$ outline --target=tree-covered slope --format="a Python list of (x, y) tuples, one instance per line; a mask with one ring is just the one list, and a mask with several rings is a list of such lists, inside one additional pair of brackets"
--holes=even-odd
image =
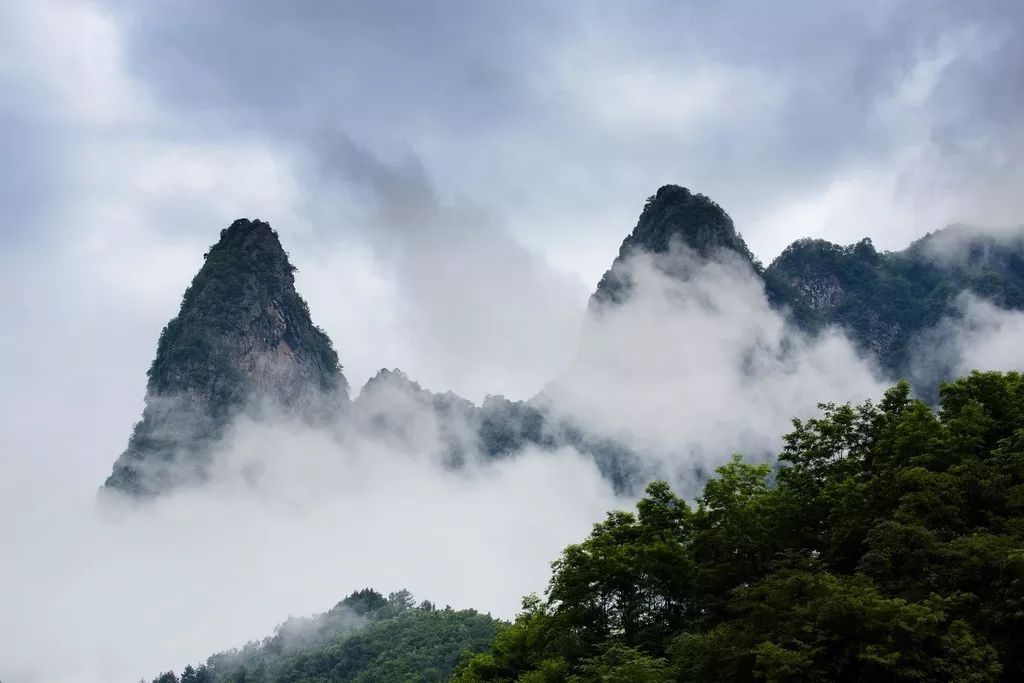
[(241, 649), (214, 654), (199, 666), (187, 665), (179, 675), (168, 671), (153, 679), (153, 683), (319, 683), (350, 681), (370, 683), (381, 681), (447, 681), (456, 666), (468, 656), (484, 650), (494, 637), (499, 623), (489, 616), (470, 610), (438, 609), (427, 601), (414, 607), (408, 591), (400, 591), (385, 598), (373, 590), (365, 589), (352, 594), (329, 611), (309, 618), (292, 618), (278, 626), (276, 633), (260, 642), (251, 642)]
[(1007, 309), (1024, 310), (1024, 231), (998, 238), (961, 225), (932, 233), (899, 252), (877, 252), (868, 239), (846, 247), (819, 240), (802, 239), (789, 246), (766, 270), (765, 278), (804, 329), (815, 331), (826, 325), (839, 325), (861, 349), (877, 358), (883, 367), (893, 374), (906, 376), (916, 334), (937, 324), (944, 316), (955, 316), (957, 297), (967, 291)]
[(1020, 374), (975, 373), (942, 387), (938, 411), (911, 397), (906, 382), (893, 387), (878, 404), (823, 406), (823, 417), (795, 422), (777, 466), (746, 464), (738, 456), (709, 481), (691, 507), (661, 482), (651, 483), (635, 512), (611, 512), (582, 543), (569, 546), (555, 563), (545, 597), (529, 596), (515, 624), (501, 629), (490, 651), (473, 658), (454, 678), (461, 681), (724, 681), (771, 680), (828, 681), (1015, 680), (1024, 667), (1024, 446), (1024, 379)]

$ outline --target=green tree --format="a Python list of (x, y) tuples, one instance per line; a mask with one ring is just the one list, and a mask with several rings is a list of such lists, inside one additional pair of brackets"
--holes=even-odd
[(794, 421), (776, 465), (746, 463), (738, 456), (716, 471), (690, 509), (664, 482), (651, 483), (636, 512), (612, 511), (583, 542), (568, 546), (554, 565), (545, 597), (529, 596), (515, 622), (499, 631), (489, 651), (473, 657), (457, 672), (457, 680), (553, 681), (594, 680), (1010, 680), (1024, 664), (1024, 492), (1024, 382), (1018, 373), (975, 372), (940, 388), (938, 411), (912, 396), (908, 383), (898, 383), (876, 403), (820, 406), (820, 417)]

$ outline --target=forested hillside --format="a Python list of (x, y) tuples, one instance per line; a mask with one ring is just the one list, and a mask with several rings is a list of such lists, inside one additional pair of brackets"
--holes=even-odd
[(253, 641), (242, 648), (212, 655), (200, 666), (186, 666), (179, 677), (173, 672), (166, 672), (153, 679), (153, 683), (293, 683), (324, 683), (330, 681), (445, 681), (466, 653), (482, 651), (493, 638), (498, 623), (489, 616), (470, 610), (438, 609), (427, 600), (415, 607), (408, 591), (393, 592), (386, 598), (370, 588), (353, 593), (329, 611), (309, 618), (292, 618), (278, 626), (274, 634), (258, 642)]
[(546, 595), (526, 597), (516, 622), (500, 631), (490, 652), (476, 656), (456, 674), (456, 681), (559, 681), (932, 680), (981, 681), (1014, 680), (1024, 668), (1024, 444), (1024, 380), (1019, 374), (975, 373), (942, 387), (938, 411), (911, 397), (906, 382), (893, 387), (878, 404), (827, 405), (821, 418), (795, 422), (776, 467), (745, 462), (738, 456), (721, 468), (692, 505), (678, 498), (663, 481), (650, 484), (635, 512), (611, 512), (582, 543), (569, 546), (555, 563)]

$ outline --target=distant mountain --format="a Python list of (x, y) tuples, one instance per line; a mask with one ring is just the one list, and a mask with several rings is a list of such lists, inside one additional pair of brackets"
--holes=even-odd
[[(470, 453), (502, 458), (529, 446), (549, 449), (567, 445), (592, 456), (615, 487), (624, 490), (649, 477), (636, 454), (614, 440), (587, 432), (558, 409), (544, 393), (527, 402), (489, 396), (480, 407), (452, 393), (430, 393), (398, 370), (383, 370), (368, 382), (349, 406), (348, 387), (329, 337), (312, 322), (307, 305), (295, 290), (293, 268), (275, 232), (264, 222), (241, 219), (222, 232), (184, 296), (179, 314), (164, 327), (149, 375), (144, 413), (104, 487), (134, 494), (152, 494), (205, 477), (210, 451), (234, 416), (268, 403), (310, 419), (332, 419), (343, 412), (359, 428), (401, 447), (417, 448), (426, 443), (438, 448), (440, 458), (452, 467), (464, 463)], [(700, 259), (738, 258), (763, 283), (769, 303), (803, 331), (814, 335), (829, 326), (838, 326), (892, 378), (910, 376), (910, 355), (918, 335), (956, 311), (956, 298), (965, 290), (1010, 309), (1024, 309), (1024, 231), (1000, 239), (966, 227), (952, 227), (926, 236), (902, 251), (879, 253), (867, 239), (849, 247), (811, 239), (797, 240), (766, 268), (755, 259), (727, 213), (710, 198), (675, 185), (665, 185), (646, 201), (638, 222), (592, 294), (588, 314), (596, 315), (627, 302), (634, 288), (627, 262), (634, 253), (664, 254), (681, 247)], [(945, 376), (914, 377), (927, 395)], [(686, 273), (665, 273), (685, 279)]]
[(462, 466), (473, 453), (492, 459), (509, 457), (529, 447), (544, 449), (571, 447), (594, 458), (599, 469), (618, 490), (625, 490), (642, 476), (640, 460), (628, 448), (609, 439), (588, 434), (554, 411), (542, 396), (529, 401), (512, 401), (503, 396), (487, 396), (479, 406), (452, 392), (434, 393), (411, 380), (400, 370), (382, 369), (366, 383), (353, 401), (349, 415), (352, 423), (365, 433), (389, 443), (393, 448), (414, 451), (436, 448), (437, 459), (450, 466)]
[(434, 447), (440, 460), (450, 465), (462, 465), (468, 454), (476, 451), (480, 408), (451, 391), (441, 394), (430, 392), (411, 380), (400, 370), (382, 369), (363, 386), (353, 403), (350, 413), (351, 419), (365, 434), (388, 443), (394, 448), (416, 451)]
[(219, 240), (204, 257), (204, 264), (185, 293), (179, 313), (163, 328), (148, 376), (145, 409), (104, 487), (134, 494), (151, 494), (205, 476), (208, 452), (230, 420), (249, 407), (255, 409), (267, 402), (309, 417), (327, 413), (347, 401), (347, 384), (329, 337), (312, 322), (306, 302), (295, 292), (293, 268), (276, 234), (266, 222), (239, 219), (221, 233)]
[[(675, 245), (689, 249), (701, 258), (715, 258), (727, 253), (740, 259), (763, 281), (769, 302), (805, 332), (816, 333), (828, 326), (839, 326), (863, 353), (874, 358), (893, 379), (910, 375), (908, 354), (917, 335), (947, 316), (956, 316), (956, 299), (965, 290), (1007, 309), (1024, 309), (1024, 229), (999, 237), (965, 226), (954, 226), (927, 235), (900, 252), (877, 252), (869, 238), (845, 247), (822, 240), (800, 239), (789, 246), (766, 269), (755, 259), (725, 211), (709, 198), (675, 185), (666, 185), (648, 199), (634, 231), (624, 239), (617, 258), (598, 284), (591, 300), (591, 309), (621, 304), (628, 298), (632, 284), (623, 265), (632, 253), (666, 254)], [(915, 378), (932, 387), (949, 377)]]

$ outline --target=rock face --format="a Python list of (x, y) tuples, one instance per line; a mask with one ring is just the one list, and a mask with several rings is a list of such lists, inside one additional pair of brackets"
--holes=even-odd
[(347, 386), (329, 337), (312, 323), (307, 305), (294, 289), (294, 270), (275, 232), (265, 222), (240, 219), (221, 232), (220, 239), (205, 256), (205, 263), (186, 291), (179, 312), (164, 328), (148, 376), (144, 414), (104, 486), (133, 494), (153, 494), (205, 475), (209, 448), (218, 440), (228, 422), (245, 409), (269, 405), (312, 418), (347, 401)]

